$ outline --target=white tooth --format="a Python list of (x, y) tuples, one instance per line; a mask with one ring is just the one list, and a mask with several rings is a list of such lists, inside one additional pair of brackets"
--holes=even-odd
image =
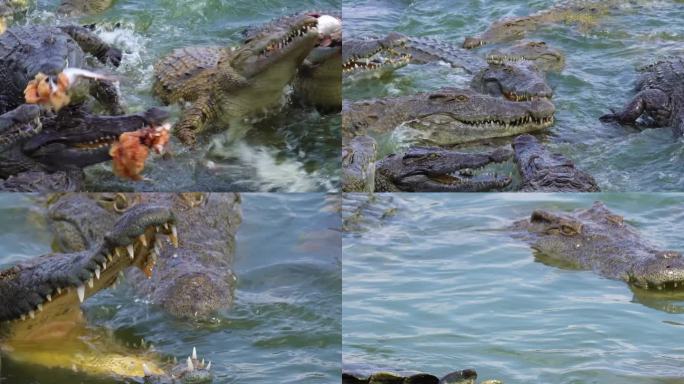
[(37, 307), (37, 308), (40, 313), (43, 309), (43, 305), (42, 304), (38, 304)]
[(29, 316), (31, 319), (35, 319), (35, 313), (32, 309), (30, 312), (29, 310)]
[(100, 267), (96, 267), (95, 272), (96, 279), (100, 280), (101, 271)]
[(107, 266), (107, 262), (106, 261), (102, 263), (102, 271), (106, 270)]
[(59, 286), (57, 289), (57, 293), (60, 294), (61, 294), (62, 290)]
[(145, 377), (146, 376), (151, 376), (152, 374), (148, 367), (144, 362), (142, 365)]
[(80, 285), (77, 289), (77, 291), (78, 297), (80, 302), (83, 303), (85, 296), (85, 287), (84, 285)]
[(190, 356), (189, 358), (188, 356), (187, 361), (187, 368), (189, 372), (193, 372), (194, 371), (194, 367)]
[(197, 348), (193, 347), (192, 355), (192, 359), (195, 360), (197, 360), (197, 354), (196, 349)]
[(207, 371), (211, 369), (211, 362), (210, 360), (206, 368)]
[(23, 313), (20, 317), (22, 321), (26, 320), (26, 315), (24, 314)]
[(131, 260), (133, 260), (135, 256), (134, 253), (134, 248), (132, 244), (131, 244), (127, 246), (127, 251), (129, 256)]
[(93, 288), (94, 282), (93, 278), (92, 278), (90, 279), (89, 279), (87, 283), (90, 288)]
[(52, 297), (49, 293), (46, 297), (47, 301), (50, 302), (52, 301)]
[(144, 247), (147, 247), (148, 244), (147, 241), (145, 234), (141, 234), (139, 237), (139, 239)]
[(203, 358), (200, 365), (202, 366), (200, 367), (204, 367), (205, 366), (205, 362), (204, 358)]

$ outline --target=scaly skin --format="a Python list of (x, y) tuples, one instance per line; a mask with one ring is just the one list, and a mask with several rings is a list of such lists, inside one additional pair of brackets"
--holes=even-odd
[(499, 49), (495, 49), (488, 54), (486, 59), (489, 64), (520, 63), (526, 63), (531, 62), (540, 70), (546, 72), (552, 71), (559, 72), (564, 68), (565, 60), (563, 53), (558, 50), (548, 46), (545, 42), (537, 41), (525, 41), (510, 47)]
[[(430, 374), (418, 372), (382, 369), (364, 364), (344, 364), (342, 374), (342, 384), (349, 384), (429, 384), (476, 384), (477, 374), (474, 370), (468, 369), (452, 372), (440, 378)], [(502, 382), (497, 380), (486, 380), (480, 384), (502, 384)]]
[(550, 99), (553, 95), (553, 91), (546, 83), (545, 76), (533, 65), (507, 64), (490, 64), (487, 68), (483, 69), (474, 76), (471, 82), (471, 88), (480, 92), (494, 96), (502, 96), (512, 101), (528, 101), (541, 98)]
[(374, 192), (375, 188), (375, 162), (377, 155), (377, 143), (371, 136), (357, 136), (352, 139), (347, 146), (343, 147), (342, 154), (342, 188), (343, 192)]
[(513, 144), (515, 159), (523, 181), (521, 190), (525, 192), (598, 192), (601, 190), (592, 176), (576, 168), (573, 162), (560, 154), (552, 154), (543, 147), (536, 138), (530, 135), (521, 135), (514, 139)]
[(582, 209), (571, 212), (552, 212), (545, 210), (535, 210), (529, 219), (517, 221), (509, 228), (515, 238), (520, 238), (531, 246), (540, 260), (546, 263), (576, 269), (591, 270), (604, 277), (620, 280), (644, 289), (672, 290), (681, 289), (684, 285), (684, 259), (679, 252), (663, 250), (649, 243), (639, 235), (635, 228), (624, 221), (622, 217), (613, 213), (601, 202), (597, 202), (589, 209)]
[(563, 1), (547, 10), (543, 10), (528, 16), (505, 18), (495, 22), (482, 34), (466, 38), (463, 44), (464, 48), (469, 49), (476, 48), (486, 44), (499, 43), (523, 38), (529, 33), (545, 25), (554, 24), (576, 24), (585, 29), (596, 25), (599, 19), (611, 13), (614, 8), (624, 2), (624, 0), (571, 0)]
[(95, 330), (86, 326), (78, 305), (84, 300), (115, 283), (121, 271), (133, 265), (151, 274), (156, 256), (154, 245), (162, 235), (173, 236), (174, 214), (166, 207), (148, 204), (138, 206), (128, 211), (112, 224), (101, 239), (83, 251), (47, 255), (21, 263), (0, 272), (0, 345), (9, 358), (22, 362), (67, 370), (76, 369), (94, 376), (144, 377), (143, 363), (149, 372), (159, 375), (163, 374), (157, 359), (151, 356), (128, 350), (115, 342), (102, 331)]
[[(195, 145), (198, 134), (206, 130), (209, 123), (219, 120), (228, 126), (237, 119), (250, 119), (263, 117), (264, 112), (282, 106), (283, 88), (292, 81), (299, 67), (318, 41), (317, 18), (308, 15), (292, 19), (280, 28), (267, 30), (250, 39), (236, 51), (214, 47), (194, 47), (178, 49), (155, 65), (155, 80), (154, 91), (164, 103), (191, 102), (190, 107), (185, 110), (183, 116), (173, 131), (184, 144)], [(285, 46), (281, 46), (284, 39), (288, 42)]]
[(411, 60), (411, 55), (400, 51), (403, 42), (394, 40), (395, 35), (391, 34), (388, 38), (378, 39), (343, 39), (342, 46), (342, 68), (344, 77), (381, 77), (407, 65)]
[(398, 209), (394, 199), (401, 195), (378, 193), (380, 194), (364, 193), (342, 193), (341, 213), (342, 219), (342, 231), (346, 233), (351, 233), (366, 232), (375, 229), (387, 220), (395, 215)]
[(0, 179), (8, 179), (0, 184), (0, 190), (23, 191), (66, 191), (80, 189), (83, 180), (82, 169), (88, 166), (111, 160), (109, 153), (110, 146), (122, 133), (134, 131), (150, 125), (159, 126), (169, 117), (167, 112), (154, 108), (140, 114), (123, 116), (102, 116), (92, 115), (83, 110), (82, 106), (71, 106), (52, 116), (46, 111), (41, 117), (40, 108), (35, 105), (23, 105), (12, 111), (0, 116)]
[(114, 0), (63, 0), (58, 9), (58, 13), (74, 16), (78, 16), (82, 15), (100, 13), (109, 8), (113, 4)]
[[(53, 27), (33, 25), (9, 28), (0, 38), (0, 56), (4, 65), (0, 65), (0, 81), (4, 86), (0, 93), (0, 113), (5, 113), (14, 109), (24, 103), (24, 88), (39, 72), (54, 78), (67, 66), (82, 68), (86, 68), (85, 53), (91, 54), (103, 63), (111, 62), (115, 67), (119, 65), (121, 58), (121, 51), (106, 44), (86, 28), (75, 26)], [(116, 88), (112, 83), (105, 81), (89, 82), (81, 80), (82, 84), (71, 90), (72, 102), (77, 105), (86, 95), (92, 95), (113, 114), (121, 114), (122, 110)]]
[(476, 171), (489, 164), (507, 161), (512, 155), (511, 150), (501, 149), (488, 153), (464, 153), (436, 148), (429, 148), (415, 147), (400, 155), (392, 154), (377, 163), (375, 175), (375, 192), (482, 192), (503, 189), (511, 183), (511, 178), (482, 173)]
[(679, 57), (657, 62), (641, 69), (643, 73), (636, 86), (637, 95), (625, 106), (623, 110), (602, 116), (600, 120), (604, 122), (616, 122), (621, 124), (630, 125), (636, 124), (638, 119), (643, 117), (647, 118), (650, 127), (663, 127), (672, 126), (674, 137), (681, 137), (684, 133), (684, 58)]
[(481, 94), (472, 90), (451, 88), (447, 88), (433, 92), (392, 98), (363, 101), (343, 105), (343, 118), (342, 127), (344, 136), (351, 137), (369, 132), (388, 132), (402, 124), (408, 125), (419, 133), (421, 140), (438, 145), (451, 145), (491, 138), (511, 136), (544, 129), (550, 127), (553, 123), (554, 106), (547, 100), (543, 99), (526, 102), (516, 102)]
[(235, 234), (241, 221), (239, 196), (232, 194), (209, 194), (197, 193), (175, 194), (103, 194), (83, 195), (75, 194), (58, 197), (49, 205), (49, 217), (60, 249), (71, 251), (81, 250), (99, 241), (106, 227), (120, 215), (140, 205), (152, 204), (174, 210), (178, 232), (185, 234), (178, 248), (164, 247), (159, 253), (154, 275), (150, 278), (137, 271), (131, 271), (126, 275), (139, 292), (169, 313), (179, 318), (204, 321), (212, 318), (218, 310), (228, 307), (232, 304), (236, 278), (232, 270), (235, 245)]

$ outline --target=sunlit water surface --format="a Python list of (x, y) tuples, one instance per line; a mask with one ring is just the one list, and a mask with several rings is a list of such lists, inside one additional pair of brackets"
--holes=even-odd
[(346, 362), (361, 362), (383, 367), (424, 371), (439, 375), (463, 368), (474, 368), (481, 378), (500, 379), (507, 383), (600, 384), (665, 384), (684, 383), (684, 349), (681, 340), (684, 335), (684, 295), (646, 294), (633, 291), (622, 281), (609, 280), (589, 271), (565, 270), (537, 262), (529, 246), (510, 237), (504, 228), (516, 220), (528, 217), (534, 209), (570, 210), (590, 207), (594, 200), (600, 200), (636, 228), (646, 240), (664, 249), (684, 250), (684, 237), (678, 229), (684, 217), (684, 195), (612, 194), (589, 195), (503, 194), (402, 194), (375, 205), (379, 209), (396, 208), (395, 216), (379, 221), (369, 219), (364, 231), (344, 234), (343, 241), (343, 358)]
[[(555, 93), (556, 125), (539, 135), (552, 151), (563, 153), (575, 162), (577, 167), (593, 175), (604, 191), (676, 191), (684, 188), (684, 177), (681, 168), (684, 158), (684, 140), (673, 140), (670, 128), (643, 130), (603, 124), (597, 119), (611, 108), (622, 107), (632, 96), (637, 75), (634, 69), (662, 57), (684, 54), (684, 5), (682, 1), (639, 0), (626, 2), (611, 16), (605, 18), (594, 28), (585, 30), (565, 25), (545, 27), (529, 35), (528, 39), (541, 40), (566, 53), (566, 65), (561, 74), (549, 74), (548, 81)], [(383, 35), (391, 31), (398, 31), (409, 35), (431, 37), (461, 45), (464, 37), (482, 32), (494, 21), (506, 16), (523, 16), (556, 4), (554, 0), (521, 1), (517, 0), (461, 1), (440, 0), (418, 1), (390, 1), (344, 0), (345, 36), (363, 37)], [(393, 76), (373, 81), (344, 81), (345, 98), (350, 100), (411, 94), (438, 89), (445, 86), (468, 87), (472, 77), (462, 70), (439, 64), (418, 66), (410, 65), (400, 70)], [(399, 151), (410, 144), (404, 134), (380, 135), (381, 155)], [(515, 166), (511, 163), (497, 168), (504, 173), (512, 172), (517, 179)], [(497, 44), (473, 52), (482, 57)]]
[[(221, 312), (212, 324), (194, 324), (172, 319), (126, 284), (100, 292), (85, 303), (85, 313), (92, 327), (110, 329), (120, 343), (139, 345), (141, 338), (154, 345), (164, 358), (176, 357), (182, 361), (196, 347), (200, 357), (211, 360), (215, 383), (330, 383), (339, 380), (341, 295), (339, 215), (332, 210), (331, 202), (319, 194), (277, 195), (245, 194), (243, 198), (244, 221), (239, 230), (235, 268), (238, 278), (235, 307)], [(26, 195), (0, 195), (0, 269), (49, 252), (51, 239), (40, 212)], [(111, 383), (82, 374), (45, 369), (31, 365), (18, 364), (4, 358), (0, 375), (7, 383), (36, 384)]]

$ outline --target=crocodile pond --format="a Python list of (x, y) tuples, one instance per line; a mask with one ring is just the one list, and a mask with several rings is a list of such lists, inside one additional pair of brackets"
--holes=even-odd
[[(268, 119), (255, 123), (241, 121), (224, 130), (220, 123), (192, 151), (176, 139), (172, 140), (169, 157), (148, 160), (143, 175), (149, 181), (133, 182), (119, 179), (112, 173), (110, 162), (86, 169), (86, 191), (181, 191), (185, 190), (244, 191), (327, 191), (337, 189), (339, 180), (339, 113), (318, 113), (314, 107), (299, 107), (294, 100), (292, 106)], [(258, 5), (244, 0), (224, 2), (206, 0), (196, 1), (113, 1), (107, 9), (95, 13), (69, 12), (74, 16), (64, 16), (58, 9), (62, 0), (28, 1), (28, 11), (15, 15), (8, 26), (31, 24), (56, 26), (71, 23), (78, 25), (95, 25), (95, 34), (109, 44), (122, 50), (123, 58), (119, 68), (101, 68), (119, 80), (123, 104), (127, 113), (138, 113), (163, 102), (153, 94), (155, 65), (175, 50), (188, 47), (219, 46), (228, 48), (243, 44), (245, 28), (258, 27), (283, 16), (311, 10), (341, 9), (340, 0), (309, 0), (296, 3), (278, 0), (262, 2)], [(169, 108), (175, 123), (184, 115), (177, 104)]]
[[(386, 193), (369, 200), (362, 195), (345, 194), (342, 213), (348, 223), (343, 238), (343, 361), (382, 368), (431, 373), (439, 377), (455, 370), (474, 369), (481, 379), (498, 379), (505, 383), (615, 383), (638, 384), (675, 383), (683, 381), (678, 353), (681, 343), (672, 336), (681, 333), (684, 295), (680, 285), (649, 284), (648, 290), (612, 276), (605, 266), (622, 257), (614, 266), (622, 267), (630, 256), (647, 260), (650, 246), (655, 257), (659, 252), (684, 250), (684, 236), (670, 229), (677, 226), (684, 212), (681, 194), (651, 194), (645, 193), (549, 194), (479, 193), (473, 194)], [(571, 251), (556, 253), (542, 243), (513, 237), (510, 228), (517, 220), (529, 221), (534, 212), (551, 220), (552, 215), (586, 221), (581, 232), (604, 243), (605, 269), (577, 265), (570, 258)], [(579, 238), (561, 234), (560, 225), (546, 230), (571, 240), (575, 246)], [(662, 268), (675, 271), (677, 258), (671, 257)], [(580, 249), (589, 255), (593, 247), (586, 241)], [(611, 254), (608, 248), (618, 249), (625, 247), (623, 254)], [(601, 236), (591, 231), (606, 225)], [(590, 221), (603, 217), (597, 226)], [(597, 199), (604, 205), (592, 207)]]
[[(236, 199), (232, 194), (196, 194), (174, 195), (68, 194), (51, 197), (46, 210), (43, 199), (34, 195), (3, 195), (0, 203), (3, 229), (1, 269), (9, 271), (3, 274), (3, 300), (19, 300), (1, 311), (2, 320), (17, 319), (3, 324), (1, 381), (24, 383), (122, 382), (111, 378), (115, 374), (133, 383), (141, 382), (146, 368), (150, 383), (167, 383), (170, 373), (182, 378), (187, 369), (186, 359), (191, 356), (196, 380), (209, 364), (213, 383), (242, 382), (272, 382), (273, 375), (283, 382), (300, 382), (302, 377), (310, 377), (311, 382), (329, 382), (339, 376), (339, 302), (340, 288), (339, 259), (339, 216), (324, 195), (298, 195), (286, 196), (246, 195)], [(118, 267), (130, 254), (123, 240), (128, 235), (133, 241), (131, 248), (135, 257), (131, 262), (141, 267), (150, 278), (132, 268), (126, 271), (112, 288), (95, 291), (116, 281)], [(77, 308), (82, 290), (83, 316), (77, 323), (87, 323), (87, 327), (67, 327), (69, 320), (55, 315), (55, 308)], [(147, 224), (160, 224), (157, 241), (147, 229), (145, 242), (132, 229), (140, 226), (130, 217), (142, 217)], [(106, 256), (89, 258), (92, 249), (114, 242), (123, 248), (113, 253), (111, 262)], [(50, 259), (36, 257), (54, 251), (75, 253)], [(33, 292), (21, 298), (6, 294), (8, 290)], [(53, 340), (63, 340), (51, 346), (36, 344), (36, 340)], [(175, 230), (179, 242), (177, 249), (168, 241)], [(214, 220), (226, 223), (211, 229), (202, 227)], [(194, 236), (193, 220), (205, 239)], [(51, 293), (44, 291), (46, 286), (57, 286)], [(204, 263), (211, 263), (211, 270), (202, 270)], [(163, 226), (169, 219), (176, 229)], [(201, 383), (188, 379), (174, 383)], [(237, 228), (238, 241), (230, 239)], [(31, 285), (7, 282), (33, 281)], [(156, 222), (161, 208), (163, 222)], [(125, 236), (111, 235), (122, 230)], [(194, 347), (199, 359), (192, 358)], [(205, 208), (213, 213), (201, 215)], [(7, 269), (20, 264), (21, 269)]]
[[(553, 126), (533, 133), (550, 153), (559, 153), (574, 163), (577, 169), (592, 175), (601, 191), (678, 191), (684, 186), (684, 180), (679, 166), (684, 153), (681, 139), (672, 139), (672, 126), (680, 123), (673, 117), (652, 125), (663, 128), (645, 129), (643, 125), (602, 122), (598, 118), (611, 113), (611, 109), (622, 111), (644, 87), (640, 82), (645, 72), (638, 70), (671, 57), (681, 57), (684, 29), (679, 21), (684, 15), (681, 2), (646, 0), (621, 1), (561, 0), (468, 2), (455, 7), (452, 2), (441, 0), (429, 3), (352, 0), (344, 2), (345, 38), (384, 37), (396, 32), (418, 39), (430, 39), (455, 48), (453, 52), (447, 52), (443, 61), (427, 64), (409, 63), (379, 78), (355, 80), (350, 77), (343, 80), (345, 102), (391, 97), (397, 98), (447, 87), (468, 88), (474, 75), (465, 69), (453, 67), (449, 58), (454, 55), (464, 58), (460, 50), (466, 37), (489, 35), (490, 42), (466, 51), (483, 59), (495, 52), (505, 52), (509, 47), (524, 41), (542, 41), (565, 55), (563, 68), (546, 73), (547, 83), (552, 90), (556, 117)], [(393, 153), (405, 152), (408, 147), (417, 145), (415, 131), (411, 125), (405, 124), (392, 132), (372, 134), (378, 144), (378, 159)], [(523, 183), (514, 162), (492, 167), (491, 171), (515, 176), (508, 190), (515, 190)], [(504, 36), (497, 32), (497, 20), (522, 19), (520, 28), (514, 26)], [(529, 19), (527, 15), (543, 15)], [(518, 28), (525, 34), (517, 35)]]

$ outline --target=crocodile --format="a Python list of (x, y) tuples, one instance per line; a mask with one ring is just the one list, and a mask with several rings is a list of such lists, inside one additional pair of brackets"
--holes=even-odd
[(345, 103), (343, 108), (342, 131), (346, 138), (373, 132), (389, 132), (402, 124), (413, 129), (421, 140), (431, 144), (442, 145), (452, 145), (490, 138), (511, 136), (546, 129), (554, 123), (555, 108), (550, 101), (542, 98), (529, 101), (516, 102), (479, 93), (468, 89), (446, 88), (437, 91), (405, 96)]
[(399, 155), (393, 153), (384, 159), (377, 162), (375, 174), (375, 192), (480, 192), (504, 189), (513, 180), (509, 177), (478, 172), (478, 170), (492, 163), (499, 163), (507, 161), (512, 155), (511, 151), (503, 148), (495, 150), (489, 153), (463, 153), (439, 148), (423, 147), (414, 147)]
[[(191, 383), (208, 382), (211, 378), (209, 368), (197, 360), (195, 350), (185, 364), (170, 370), (175, 377), (166, 372), (159, 358), (150, 352), (132, 350), (119, 344), (104, 330), (93, 329), (86, 324), (80, 306), (86, 299), (115, 284), (123, 270), (134, 267), (152, 276), (162, 237), (168, 237), (172, 244), (177, 244), (176, 216), (169, 207), (151, 204), (142, 204), (130, 209), (108, 228), (102, 238), (83, 250), (66, 253), (53, 253), (25, 261), (0, 271), (0, 348), (7, 357), (16, 361), (65, 370), (76, 370), (96, 377), (139, 378), (151, 383)], [(190, 370), (190, 365), (197, 365), (197, 369)]]
[(544, 41), (524, 41), (510, 47), (494, 49), (487, 54), (486, 61), (490, 64), (519, 63), (532, 63), (540, 70), (546, 72), (561, 72), (565, 65), (565, 58), (562, 52), (554, 48), (549, 46)]
[(117, 116), (102, 116), (90, 114), (81, 105), (74, 105), (52, 114), (35, 105), (24, 104), (14, 110), (0, 116), (0, 179), (7, 179), (0, 183), (0, 190), (27, 191), (61, 191), (78, 190), (83, 188), (83, 168), (92, 165), (111, 160), (109, 149), (122, 133), (136, 131), (145, 127), (162, 125), (169, 117), (167, 112), (156, 108), (152, 108), (140, 114)]
[(342, 150), (342, 188), (343, 192), (374, 192), (375, 188), (375, 162), (377, 155), (377, 142), (370, 136), (363, 135), (354, 137)]
[(600, 120), (604, 122), (616, 122), (620, 124), (634, 124), (645, 117), (645, 124), (650, 127), (665, 127), (672, 126), (674, 137), (681, 137), (684, 133), (684, 57), (674, 57), (651, 64), (641, 69), (642, 75), (637, 84), (636, 89), (637, 93), (622, 111), (614, 111), (601, 117)]
[[(477, 376), (477, 372), (471, 369), (460, 370), (449, 373), (441, 378), (428, 373), (400, 370), (384, 369), (364, 364), (344, 364), (342, 372), (342, 383), (345, 384), (476, 384)], [(480, 384), (503, 384), (498, 380), (485, 380)]]
[(600, 188), (592, 176), (576, 168), (573, 162), (564, 156), (556, 153), (552, 154), (542, 146), (534, 136), (525, 134), (517, 137), (513, 140), (516, 164), (523, 180), (521, 190), (525, 192), (599, 192)]
[(342, 44), (342, 61), (343, 77), (350, 77), (381, 77), (391, 73), (409, 64), (411, 60), (411, 54), (400, 52), (401, 43), (396, 42), (392, 39), (393, 35), (391, 35), (387, 38), (379, 39), (343, 39)]
[(556, 212), (540, 209), (534, 211), (529, 218), (517, 221), (509, 228), (513, 237), (528, 243), (534, 250), (538, 260), (548, 264), (573, 269), (590, 270), (607, 278), (624, 281), (633, 286), (651, 290), (674, 290), (684, 288), (684, 259), (680, 252), (663, 250), (643, 239), (635, 228), (626, 222), (623, 217), (612, 212), (601, 202), (595, 202), (590, 209), (579, 209), (572, 212)]
[(79, 16), (89, 14), (101, 13), (113, 5), (114, 0), (63, 0), (58, 8), (58, 13), (73, 16)]
[(140, 206), (151, 205), (169, 207), (175, 214), (175, 225), (184, 236), (178, 248), (165, 247), (158, 252), (154, 275), (149, 277), (139, 271), (133, 270), (127, 272), (126, 276), (139, 293), (174, 317), (201, 322), (212, 321), (217, 311), (232, 306), (236, 277), (232, 269), (235, 246), (235, 234), (241, 222), (240, 199), (236, 194), (216, 194), (194, 193), (171, 194), (157, 193), (123, 194), (105, 194), (68, 194), (54, 199), (49, 205), (48, 218), (56, 238), (55, 242), (60, 250), (73, 252), (88, 248), (101, 240), (107, 227), (121, 215)]
[(245, 44), (234, 50), (216, 47), (192, 47), (177, 49), (155, 65), (155, 76), (154, 93), (166, 104), (181, 102), (191, 103), (174, 128), (174, 134), (186, 145), (195, 146), (198, 134), (205, 131), (210, 123), (221, 121), (223, 128), (238, 120), (259, 118), (274, 108), (282, 107), (284, 98), (283, 89), (291, 82), (300, 66), (319, 41), (318, 18), (312, 15), (304, 14), (287, 22), (277, 29), (268, 29), (247, 40)]
[(342, 13), (338, 10), (326, 10), (324, 11), (307, 11), (278, 18), (262, 26), (248, 28), (242, 33), (246, 40), (253, 38), (261, 33), (280, 28), (295, 19), (307, 15), (317, 17), (321, 23), (319, 29), (321, 40), (302, 63), (293, 82), (294, 95), (292, 96), (305, 106), (313, 106), (320, 112), (326, 114), (340, 113), (342, 101), (341, 81), (342, 73)]
[(466, 37), (463, 43), (463, 48), (470, 49), (476, 48), (484, 45), (522, 39), (529, 33), (546, 25), (559, 24), (574, 24), (586, 29), (595, 26), (600, 19), (612, 13), (615, 9), (628, 1), (622, 0), (565, 0), (549, 8), (530, 15), (517, 17), (509, 17), (496, 21), (484, 32), (478, 35)]
[(480, 92), (494, 96), (502, 96), (512, 101), (528, 101), (542, 98), (551, 99), (553, 95), (553, 90), (548, 86), (544, 75), (537, 67), (532, 64), (527, 65), (517, 64), (492, 64), (483, 69), (474, 76), (471, 82), (471, 88)]
[(376, 228), (395, 216), (400, 208), (401, 203), (399, 194), (385, 193), (342, 193), (341, 206), (342, 228), (343, 233), (358, 234), (362, 232), (369, 232)]

